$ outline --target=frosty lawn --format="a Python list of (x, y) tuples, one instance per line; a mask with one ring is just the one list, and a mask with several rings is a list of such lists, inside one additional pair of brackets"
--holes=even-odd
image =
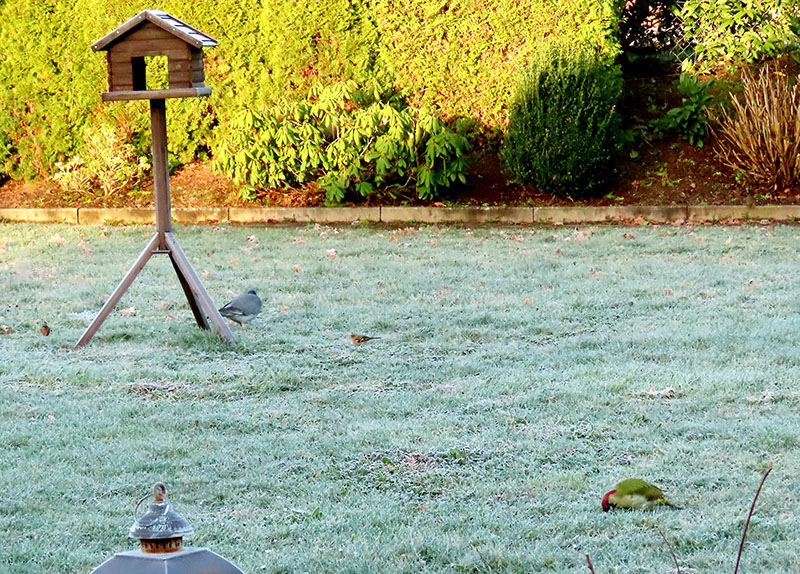
[[(16, 332), (0, 336), (0, 509), (0, 573), (84, 573), (135, 543), (125, 539), (135, 501), (164, 479), (175, 506), (196, 528), (190, 543), (217, 551), (248, 573), (588, 572), (584, 554), (590, 554), (597, 574), (673, 572), (674, 564), (658, 529), (671, 541), (685, 573), (732, 572), (746, 514), (764, 469), (775, 464), (757, 504), (740, 570), (749, 574), (800, 571), (800, 395), (797, 388), (800, 339), (799, 227), (461, 228), (386, 229), (358, 227), (178, 228), (175, 233), (217, 304), (252, 286), (264, 301), (264, 311), (230, 346), (196, 327), (167, 257), (154, 258), (89, 345), (80, 351), (69, 350), (136, 255), (152, 229), (8, 225), (0, 225), (0, 322)], [(629, 475), (658, 484), (682, 510), (601, 513), (601, 495)], [(351, 332), (382, 337), (357, 348), (350, 343)], [(44, 320), (53, 330), (48, 338), (38, 331)]]

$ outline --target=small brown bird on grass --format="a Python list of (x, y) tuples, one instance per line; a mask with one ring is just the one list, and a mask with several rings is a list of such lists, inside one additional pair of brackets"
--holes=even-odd
[(373, 337), (362, 335), (351, 334), (350, 336), (351, 340), (354, 345), (359, 346), (365, 343), (370, 340), (379, 339), (379, 337)]
[(40, 331), (43, 336), (49, 336), (51, 330), (50, 328), (45, 322), (40, 329)]

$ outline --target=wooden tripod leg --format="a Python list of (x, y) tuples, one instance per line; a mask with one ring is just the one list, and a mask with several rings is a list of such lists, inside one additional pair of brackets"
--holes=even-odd
[(99, 328), (118, 303), (122, 296), (127, 290), (144, 267), (159, 244), (159, 236), (157, 233), (141, 252), (136, 260), (123, 279), (112, 293), (101, 309), (99, 313), (85, 331), (74, 347), (76, 349), (88, 343)]
[(205, 313), (203, 313), (195, 296), (191, 289), (189, 284), (182, 270), (176, 261), (176, 260), (171, 251), (170, 252), (170, 258), (183, 290), (191, 309), (197, 324), (200, 328), (208, 330), (210, 328)]
[(165, 232), (164, 238), (171, 257), (176, 267), (179, 271), (179, 277), (182, 277), (181, 282), (185, 281), (201, 310), (212, 323), (217, 334), (226, 341), (233, 341), (233, 336), (200, 280), (174, 236), (171, 232)]

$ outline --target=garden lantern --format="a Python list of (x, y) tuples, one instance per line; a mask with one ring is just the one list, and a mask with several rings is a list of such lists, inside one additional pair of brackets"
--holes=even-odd
[[(74, 347), (80, 347), (88, 343), (141, 271), (153, 254), (168, 254), (199, 328), (209, 329), (211, 323), (219, 336), (228, 342), (233, 336), (172, 233), (165, 98), (206, 97), (212, 90), (204, 85), (204, 48), (216, 46), (216, 40), (161, 10), (144, 10), (92, 45), (94, 51), (106, 51), (109, 80), (109, 90), (101, 95), (104, 101), (149, 100), (151, 120), (155, 210), (157, 232), (142, 251), (129, 271), (110, 296)], [(147, 58), (167, 57), (169, 85), (163, 89), (147, 89)]]
[(173, 510), (162, 483), (156, 483), (153, 490), (153, 499), (146, 513), (136, 518), (129, 530), (129, 537), (141, 540), (141, 549), (119, 553), (95, 569), (92, 574), (243, 574), (241, 570), (220, 556), (204, 548), (183, 547), (183, 537), (193, 533), (193, 528), (182, 516)]

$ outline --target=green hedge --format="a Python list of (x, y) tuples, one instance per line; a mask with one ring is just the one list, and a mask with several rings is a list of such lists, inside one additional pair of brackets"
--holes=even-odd
[[(396, 91), (414, 107), (428, 107), (446, 119), (469, 116), (487, 130), (504, 129), (514, 79), (544, 38), (563, 37), (591, 43), (601, 53), (612, 57), (619, 51), (615, 33), (621, 0), (451, 0), (164, 0), (157, 6), (219, 39), (219, 46), (206, 51), (206, 83), (214, 89), (211, 98), (168, 102), (170, 157), (176, 164), (209, 154), (226, 139), (227, 125), (245, 109), (267, 109), (286, 97), (304, 97), (312, 88), (350, 79), (366, 87)], [(24, 2), (0, 2), (0, 173), (17, 178), (42, 177), (53, 173), (53, 165), (85, 150), (84, 129), (109, 121), (133, 128), (133, 143), (143, 156), (149, 153), (149, 114), (145, 102), (103, 104), (98, 94), (106, 89), (105, 56), (91, 52), (89, 45), (141, 10), (153, 7), (152, 1), (126, 0), (110, 3), (81, 0), (31, 0)]]

